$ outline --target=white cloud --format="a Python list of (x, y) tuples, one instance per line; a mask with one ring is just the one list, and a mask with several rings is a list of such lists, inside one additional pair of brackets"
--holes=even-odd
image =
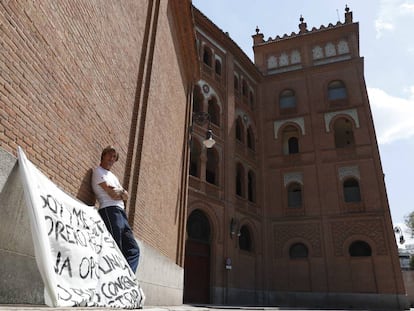
[(389, 31), (394, 29), (394, 25), (392, 23), (384, 21), (385, 20), (377, 19), (375, 22), (375, 26), (377, 33), (377, 38), (379, 38), (381, 37), (384, 30), (388, 30)]
[(377, 138), (379, 144), (386, 144), (398, 140), (408, 139), (414, 136), (414, 124), (413, 120), (414, 110), (414, 85), (409, 90), (410, 94), (408, 98), (395, 97), (378, 88), (368, 88), (368, 90)]
[(402, 7), (400, 8), (409, 13), (414, 13), (414, 3), (404, 3), (400, 6)]
[(380, 38), (384, 33), (389, 31), (393, 31), (398, 28), (398, 24), (401, 23), (401, 18), (405, 15), (414, 15), (414, 4), (413, 0), (381, 0), (380, 4), (380, 8), (377, 17), (375, 21), (375, 27), (377, 34), (376, 38)]

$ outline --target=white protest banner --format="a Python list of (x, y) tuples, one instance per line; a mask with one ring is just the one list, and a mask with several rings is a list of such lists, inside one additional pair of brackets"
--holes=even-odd
[(34, 245), (36, 261), (45, 286), (45, 302), (50, 307), (81, 306), (110, 307), (123, 308), (142, 308), (144, 296), (136, 278), (123, 255), (107, 230), (96, 209), (77, 200), (60, 189), (34, 166), (26, 157), (20, 146), (18, 152), (19, 166), (28, 210)]

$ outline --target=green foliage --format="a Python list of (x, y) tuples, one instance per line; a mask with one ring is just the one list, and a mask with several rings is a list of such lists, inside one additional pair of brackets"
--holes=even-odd
[(410, 258), (409, 265), (411, 270), (414, 270), (414, 256), (411, 256)]
[(411, 234), (414, 235), (414, 211), (409, 214), (410, 215), (405, 216), (405, 223), (410, 230), (411, 230)]

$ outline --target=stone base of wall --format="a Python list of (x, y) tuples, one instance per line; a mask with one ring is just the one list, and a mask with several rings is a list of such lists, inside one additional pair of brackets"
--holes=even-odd
[[(30, 225), (16, 158), (6, 152), (0, 148), (0, 273), (0, 304), (44, 304), (43, 291), (43, 283), (35, 261)], [(182, 268), (141, 241), (138, 241), (141, 249), (141, 257), (137, 273), (137, 277), (146, 296), (146, 305), (182, 305), (184, 272)]]
[(318, 308), (353, 309), (384, 310), (404, 310), (408, 308), (407, 300), (405, 295), (380, 294), (356, 293), (315, 293), (293, 292), (276, 292), (268, 293), (267, 298), (270, 304), (276, 304), (282, 306), (297, 307)]
[(236, 306), (265, 306), (293, 308), (330, 309), (346, 309), (389, 310), (405, 310), (409, 308), (407, 296), (403, 295), (379, 294), (341, 293), (320, 293), (298, 292), (283, 292), (263, 291), (231, 288), (227, 289), (221, 288), (212, 288), (212, 304), (224, 304)]
[(141, 241), (138, 241), (140, 248), (140, 260), (137, 272), (137, 277), (146, 296), (146, 300), (145, 305), (149, 305), (153, 306), (160, 305), (182, 305), (183, 299), (184, 269), (173, 262), (152, 248)]
[(404, 282), (405, 290), (406, 288), (407, 297), (410, 307), (413, 307), (414, 305), (414, 270), (402, 270), (402, 274)]
[(24, 200), (22, 182), (21, 184), (16, 158), (0, 149), (0, 260), (0, 276), (0, 304), (12, 304), (16, 303), (27, 304), (43, 304), (43, 283), (35, 261), (33, 245), (27, 210)]

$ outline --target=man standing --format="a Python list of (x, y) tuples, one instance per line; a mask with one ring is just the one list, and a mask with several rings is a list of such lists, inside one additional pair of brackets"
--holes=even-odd
[(128, 200), (128, 193), (121, 185), (117, 177), (110, 171), (113, 165), (118, 160), (119, 155), (113, 146), (108, 146), (102, 151), (100, 165), (93, 170), (92, 179), (92, 187), (99, 203), (99, 213), (103, 220), (108, 230), (112, 235), (119, 248), (128, 262), (134, 274), (137, 270), (140, 254), (140, 250), (129, 225), (125, 211), (124, 201)]

